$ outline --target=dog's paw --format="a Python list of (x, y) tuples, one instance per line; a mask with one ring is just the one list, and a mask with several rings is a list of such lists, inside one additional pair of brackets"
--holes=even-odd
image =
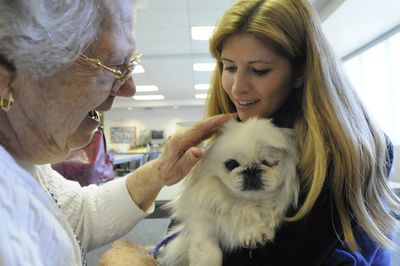
[(253, 235), (247, 238), (242, 242), (241, 246), (244, 248), (250, 248), (248, 249), (257, 248), (263, 246), (267, 243), (267, 242), (273, 240), (265, 233), (260, 234), (262, 235), (256, 235), (258, 236)]
[(242, 235), (242, 239), (240, 242), (242, 247), (247, 248), (257, 248), (263, 246), (268, 242), (272, 242), (275, 236), (275, 232), (272, 227), (264, 226), (260, 228), (249, 227), (245, 235)]

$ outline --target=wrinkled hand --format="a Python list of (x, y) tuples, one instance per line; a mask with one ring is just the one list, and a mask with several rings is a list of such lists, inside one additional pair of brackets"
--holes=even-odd
[(112, 248), (106, 251), (101, 257), (99, 261), (98, 266), (159, 266), (155, 259), (149, 254), (145, 248), (133, 242), (128, 241), (124, 240), (120, 240), (113, 243)]
[(235, 118), (236, 114), (227, 115), (223, 114), (221, 115), (217, 115), (204, 120), (187, 129), (177, 133), (171, 137), (164, 147), (164, 150), (159, 158), (159, 173), (165, 185), (172, 185), (178, 182), (189, 173), (192, 168), (203, 156), (203, 152), (200, 148), (196, 147), (200, 142), (208, 138), (218, 131), (219, 127), (231, 118)]

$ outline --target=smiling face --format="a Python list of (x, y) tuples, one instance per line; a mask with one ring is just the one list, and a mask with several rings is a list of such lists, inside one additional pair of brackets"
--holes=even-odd
[(271, 46), (249, 34), (241, 33), (228, 37), (223, 43), (221, 55), (221, 60), (223, 65), (222, 78), (222, 84), (224, 89), (236, 107), (240, 119), (244, 121), (253, 116), (260, 117), (271, 117), (281, 106), (294, 86), (295, 76), (293, 72), (292, 67), (288, 59), (274, 52)]
[[(131, 77), (116, 93), (111, 91), (115, 78), (110, 72), (95, 67), (81, 59), (77, 59), (71, 65), (49, 77), (38, 79), (34, 79), (29, 73), (17, 70), (12, 86), (16, 101), (13, 107), (7, 114), (12, 130), (15, 134), (14, 146), (11, 147), (12, 152), (21, 158), (37, 163), (50, 163), (63, 158), (69, 151), (86, 145), (91, 139), (94, 131), (99, 125), (99, 121), (89, 116), (89, 112), (94, 110), (101, 111), (109, 110), (112, 106), (115, 96), (132, 96), (135, 92), (135, 85)], [(94, 44), (83, 53), (91, 57), (100, 59), (103, 63), (109, 66), (121, 65), (127, 62), (135, 49), (135, 42), (133, 34), (132, 9), (128, 0), (119, 0), (115, 10), (118, 14), (109, 19), (118, 19), (121, 26), (115, 28), (113, 23), (103, 23), (103, 27)]]

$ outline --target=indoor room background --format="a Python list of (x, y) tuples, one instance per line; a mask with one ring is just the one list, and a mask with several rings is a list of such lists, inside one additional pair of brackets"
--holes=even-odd
[[(108, 147), (116, 152), (126, 153), (135, 148), (141, 138), (152, 130), (163, 131), (163, 141), (182, 128), (188, 126), (204, 117), (204, 103), (214, 61), (210, 56), (208, 50), (208, 38), (213, 26), (232, 0), (146, 0), (138, 12), (136, 32), (138, 51), (142, 53), (141, 67), (134, 76), (138, 91), (134, 97), (117, 99), (112, 110), (104, 114), (104, 130)], [(310, 0), (318, 12), (326, 36), (337, 56), (342, 60), (344, 68), (351, 82), (371, 113), (387, 134), (395, 146), (395, 163), (390, 180), (400, 182), (400, 103), (400, 0)], [(155, 244), (164, 236), (169, 220), (165, 217), (144, 220), (124, 238), (134, 240), (145, 246)], [(111, 129), (118, 127), (134, 128), (133, 144), (127, 148), (111, 141)], [(93, 266), (106, 247), (89, 253), (89, 260)], [(172, 189), (162, 194), (163, 200), (173, 198), (177, 190)], [(195, 32), (204, 30), (205, 35), (197, 36)], [(397, 255), (392, 265), (400, 265)]]

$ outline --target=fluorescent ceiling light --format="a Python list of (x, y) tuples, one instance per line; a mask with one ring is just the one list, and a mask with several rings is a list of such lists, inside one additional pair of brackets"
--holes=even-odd
[(215, 28), (215, 26), (195, 26), (197, 27), (192, 27), (191, 30), (192, 39), (195, 40), (209, 40)]
[(207, 98), (207, 94), (195, 94), (195, 98), (198, 99), (206, 99)]
[(153, 85), (146, 85), (142, 86), (136, 86), (136, 92), (146, 92), (157, 91), (159, 90), (157, 86)]
[(211, 84), (196, 84), (194, 85), (195, 89), (196, 90), (208, 90), (210, 85)]
[(137, 65), (134, 70), (133, 72), (134, 74), (143, 73), (146, 71), (144, 69), (141, 65)]
[(133, 98), (135, 100), (164, 100), (165, 98), (165, 96), (163, 95), (134, 95)]
[(193, 70), (196, 71), (213, 71), (215, 69), (215, 65), (217, 64), (214, 63), (194, 63), (193, 66)]

